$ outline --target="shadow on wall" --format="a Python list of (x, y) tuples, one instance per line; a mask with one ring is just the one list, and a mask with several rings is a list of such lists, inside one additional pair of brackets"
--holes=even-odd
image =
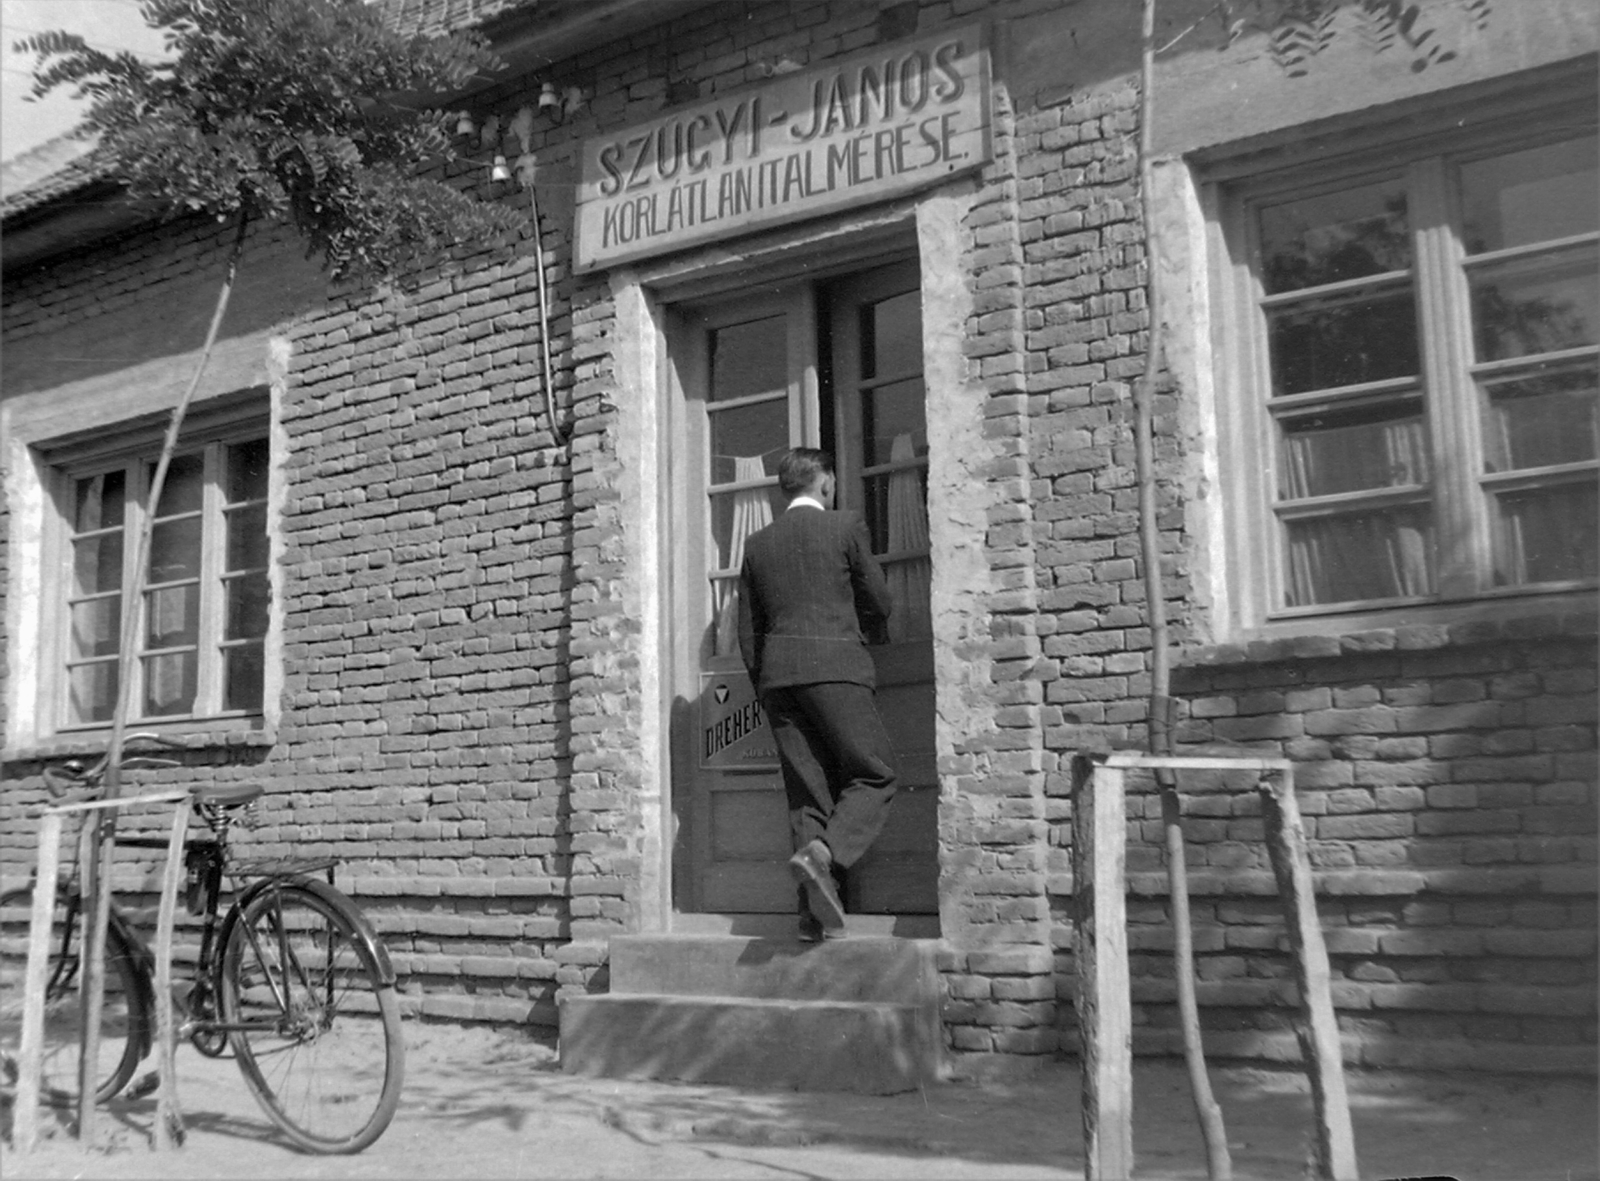
[[(151, 263), (147, 273), (106, 277), (97, 287), (93, 315), (42, 321), (38, 335), (7, 334), (4, 362), (4, 398), (52, 389), (170, 359), (188, 359), (202, 347), (221, 284), (226, 254), (223, 233), (199, 248), (174, 240), (173, 231), (164, 228), (151, 231), (145, 257), (170, 260), (167, 265), (190, 259), (188, 271), (163, 280), (164, 267)], [(218, 342), (264, 332), (325, 301), (327, 285), (319, 266), (283, 241), (266, 238), (265, 232), (254, 234), (243, 258)], [(87, 264), (71, 260), (53, 265), (48, 274), (8, 277), (8, 304), (28, 298), (30, 286), (39, 285), (38, 297), (74, 286)], [(209, 380), (206, 388), (232, 388)]]

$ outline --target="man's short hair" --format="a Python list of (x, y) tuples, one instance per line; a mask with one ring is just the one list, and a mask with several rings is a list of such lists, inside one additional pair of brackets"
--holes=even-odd
[(821, 476), (834, 474), (834, 463), (830, 453), (816, 448), (799, 447), (793, 449), (780, 461), (778, 472), (780, 488), (785, 495), (792, 498), (814, 488)]

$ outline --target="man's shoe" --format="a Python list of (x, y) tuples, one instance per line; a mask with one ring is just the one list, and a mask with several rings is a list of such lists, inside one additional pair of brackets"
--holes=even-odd
[(810, 912), (820, 923), (825, 937), (835, 930), (842, 932), (845, 926), (845, 911), (832, 881), (831, 870), (832, 857), (827, 847), (821, 840), (812, 840), (790, 858), (789, 865), (795, 880), (806, 888)]
[(825, 929), (820, 921), (813, 915), (808, 912), (803, 912), (798, 915), (797, 928), (797, 938), (799, 942), (808, 944), (845, 939), (849, 936), (849, 930), (843, 926)]

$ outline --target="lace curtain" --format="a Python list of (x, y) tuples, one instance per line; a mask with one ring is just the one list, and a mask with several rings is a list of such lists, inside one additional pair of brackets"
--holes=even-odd
[[(1296, 520), (1289, 525), (1289, 603), (1294, 606), (1431, 594), (1434, 590), (1433, 525), (1429, 508), (1411, 505)], [(1398, 486), (1423, 485), (1431, 480), (1427, 435), (1419, 418), (1290, 435), (1287, 444), (1286, 493), (1292, 499)]]
[(1398, 510), (1388, 513), (1349, 515), (1295, 523), (1290, 530), (1290, 604), (1301, 605), (1433, 594), (1432, 529), (1425, 512)]
[[(773, 521), (767, 487), (757, 486), (743, 489), (733, 494), (732, 519), (725, 567), (737, 572), (742, 566), (745, 539)], [(715, 606), (715, 655), (730, 656), (738, 653), (737, 637), (740, 588), (740, 579), (736, 577), (717, 579), (714, 584)], [(766, 474), (762, 456), (735, 457), (735, 480), (740, 482), (759, 480)]]
[[(887, 547), (890, 552), (921, 551), (924, 556), (892, 562), (886, 572), (895, 609), (888, 624), (890, 642), (931, 635), (930, 590), (931, 564), (926, 552), (929, 546), (927, 513), (919, 468), (912, 466), (893, 471), (888, 478), (888, 526)], [(908, 463), (916, 457), (911, 434), (903, 433), (895, 437), (891, 446), (891, 463)]]

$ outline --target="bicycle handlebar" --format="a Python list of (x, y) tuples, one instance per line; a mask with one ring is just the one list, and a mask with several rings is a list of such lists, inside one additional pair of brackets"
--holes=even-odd
[[(79, 760), (70, 760), (58, 766), (45, 766), (44, 773), (46, 788), (54, 799), (61, 799), (70, 787), (96, 787), (102, 783), (109, 765), (110, 751), (87, 767)], [(160, 769), (181, 766), (180, 761), (132, 752), (122, 759), (120, 765), (124, 769)], [(186, 743), (150, 732), (139, 732), (125, 736), (124, 745), (139, 741), (151, 742), (169, 749), (183, 749)]]

